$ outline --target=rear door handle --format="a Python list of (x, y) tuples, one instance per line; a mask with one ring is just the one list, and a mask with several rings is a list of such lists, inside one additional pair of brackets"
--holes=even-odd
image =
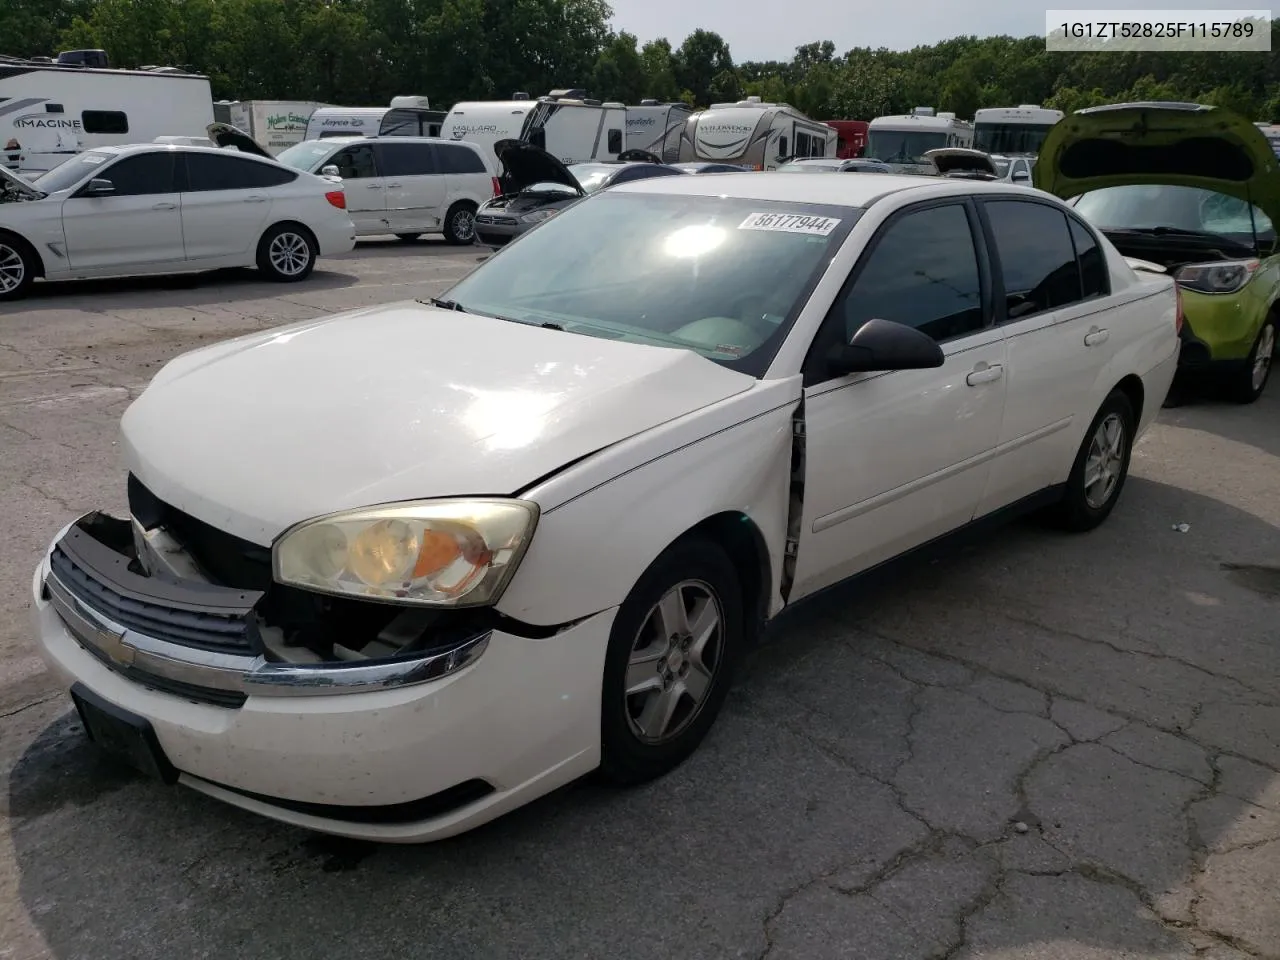
[(265, 202), (267, 198), (261, 195), (251, 195), (243, 199), (245, 203), (258, 203)]
[(987, 365), (981, 364), (966, 376), (966, 383), (971, 386), (992, 382), (1002, 377), (1004, 367), (1000, 364)]
[(169, 210), (176, 209), (177, 205), (176, 203), (168, 202), (161, 202), (153, 205), (152, 209), (157, 210)]
[(385, 185), (389, 188), (401, 188), (403, 184), (397, 183), (389, 183)]
[(1093, 327), (1084, 337), (1084, 344), (1087, 346), (1094, 346), (1104, 343), (1109, 337), (1109, 331), (1104, 328)]
[(382, 189), (384, 185), (376, 183), (372, 183), (367, 185), (367, 189)]

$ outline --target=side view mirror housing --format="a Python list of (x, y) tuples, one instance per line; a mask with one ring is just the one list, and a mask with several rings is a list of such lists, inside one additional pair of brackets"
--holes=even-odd
[(341, 178), (339, 167), (333, 164), (329, 164), (322, 167), (319, 172), (321, 176), (328, 177)]
[(889, 320), (874, 318), (861, 325), (847, 344), (836, 345), (827, 355), (827, 364), (831, 373), (838, 376), (862, 372), (877, 372), (941, 367), (946, 361), (942, 349), (933, 338), (915, 328)]
[(90, 180), (82, 194), (87, 197), (92, 197), (107, 196), (115, 193), (114, 185), (111, 180), (103, 178), (95, 178)]

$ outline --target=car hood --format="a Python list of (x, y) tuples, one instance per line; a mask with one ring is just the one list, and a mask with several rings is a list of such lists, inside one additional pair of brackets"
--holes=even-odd
[(987, 174), (994, 178), (998, 175), (990, 155), (983, 151), (967, 148), (948, 147), (931, 149), (922, 155), (931, 162), (940, 175), (947, 175), (956, 173), (967, 174)]
[(20, 194), (37, 200), (47, 195), (38, 189), (30, 182), (15, 172), (8, 169), (0, 164), (0, 180), (12, 187)]
[(363, 309), (243, 337), (180, 356), (163, 368), (122, 417), (122, 447), (128, 468), (162, 500), (224, 531), (265, 546), (296, 522), (335, 511), (410, 499), (474, 495), (509, 495), (595, 451), (751, 388), (756, 380), (684, 350), (600, 339), (407, 302)]
[(537, 183), (550, 182), (562, 184), (571, 188), (580, 196), (585, 195), (580, 183), (559, 159), (538, 147), (520, 140), (506, 139), (497, 142), (494, 146), (494, 151), (501, 165), (500, 177), (505, 193), (515, 193)]
[(226, 123), (215, 122), (208, 125), (206, 129), (208, 138), (220, 148), (234, 147), (242, 152), (248, 153), (270, 159), (275, 159), (272, 155), (247, 134), (240, 130)]
[(1102, 106), (1076, 111), (1057, 123), (1048, 134), (1032, 172), (1034, 186), (1064, 199), (1107, 187), (1140, 184), (1176, 185), (1205, 189), (1233, 196), (1258, 206), (1273, 222), (1280, 223), (1280, 179), (1277, 175), (1277, 158), (1263, 133), (1252, 122), (1224, 109), (1191, 103), (1145, 102)]

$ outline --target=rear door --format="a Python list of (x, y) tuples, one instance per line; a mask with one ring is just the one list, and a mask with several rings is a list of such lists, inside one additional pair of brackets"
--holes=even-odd
[[(437, 151), (448, 147), (407, 140), (380, 140), (372, 144), (376, 166), (384, 188), (385, 220), (390, 233), (419, 233), (438, 230), (446, 201), (446, 179), (437, 162)], [(348, 197), (353, 191), (348, 187)]]
[(493, 175), (485, 164), (477, 150), (462, 145), (440, 144), (435, 147), (439, 166), (447, 181), (447, 195), (444, 205), (445, 209), (457, 200), (465, 200), (479, 205), (494, 196)]
[(73, 270), (102, 271), (154, 264), (181, 263), (183, 259), (183, 233), (176, 177), (178, 150), (157, 150), (124, 157), (112, 163), (103, 162), (101, 171), (93, 174), (95, 178), (110, 180), (114, 192), (104, 196), (87, 196), (88, 182), (62, 204), (62, 224), (68, 259)]
[(276, 164), (225, 151), (192, 151), (184, 153), (186, 175), (181, 196), (181, 214), (187, 261), (200, 262), (227, 262), (235, 265), (252, 263), (262, 234), (270, 224), (273, 188), (296, 180), (297, 172)]
[(390, 233), (387, 224), (387, 204), (385, 183), (375, 157), (374, 141), (349, 144), (324, 163), (337, 166), (343, 180), (348, 212), (359, 236), (366, 236)]

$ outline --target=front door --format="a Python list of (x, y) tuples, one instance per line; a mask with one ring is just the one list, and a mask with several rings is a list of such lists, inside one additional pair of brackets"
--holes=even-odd
[(375, 162), (385, 188), (385, 215), (389, 230), (394, 233), (421, 233), (439, 229), (446, 197), (446, 177), (438, 162), (438, 156), (452, 150), (463, 151), (467, 148), (444, 144), (437, 146), (423, 142), (386, 140), (374, 143)]
[[(792, 600), (816, 591), (968, 523), (981, 500), (999, 434), (1005, 401), (1003, 332), (993, 326), (986, 263), (975, 207), (964, 201), (951, 200), (906, 208), (883, 225), (854, 269), (819, 332), (805, 366), (805, 464), (802, 519)], [(833, 344), (846, 341), (871, 318), (893, 320), (927, 332), (941, 344), (946, 360), (940, 368), (830, 377), (821, 361)]]
[(344, 182), (347, 210), (359, 235), (368, 236), (392, 232), (387, 226), (387, 206), (385, 182), (377, 165), (373, 143), (363, 142), (349, 145), (341, 150), (325, 163), (336, 165)]
[(104, 272), (183, 261), (183, 238), (179, 196), (175, 179), (177, 152), (170, 150), (158, 150), (124, 157), (112, 163), (104, 160), (94, 178), (111, 181), (112, 193), (90, 197), (88, 183), (62, 204), (62, 222), (68, 260), (73, 271)]

